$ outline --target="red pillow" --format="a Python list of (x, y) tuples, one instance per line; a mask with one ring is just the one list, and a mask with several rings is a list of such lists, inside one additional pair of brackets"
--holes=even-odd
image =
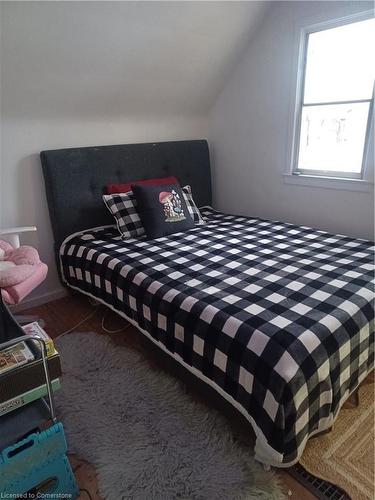
[(158, 185), (179, 184), (178, 180), (173, 176), (168, 177), (151, 179), (142, 180), (138, 181), (132, 181), (127, 183), (121, 184), (109, 184), (106, 188), (107, 194), (125, 193), (131, 191), (131, 184), (150, 185)]

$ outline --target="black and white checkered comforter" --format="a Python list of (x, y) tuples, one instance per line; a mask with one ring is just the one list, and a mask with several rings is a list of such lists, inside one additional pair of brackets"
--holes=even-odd
[(61, 246), (61, 267), (67, 284), (102, 301), (130, 319), (156, 343), (221, 393), (248, 418), (257, 433), (256, 458), (265, 463), (277, 466), (286, 466), (295, 462), (301, 454), (309, 436), (330, 427), (342, 404), (373, 367), (374, 308), (373, 303), (373, 250), (371, 243), (295, 225), (223, 214), (206, 207), (202, 212), (208, 223), (188, 231), (150, 241), (143, 239), (122, 241), (115, 228), (103, 228), (71, 236)]

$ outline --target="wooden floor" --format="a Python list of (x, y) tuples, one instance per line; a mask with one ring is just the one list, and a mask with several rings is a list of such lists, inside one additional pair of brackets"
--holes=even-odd
[[(104, 333), (101, 327), (102, 318), (105, 313), (105, 326), (109, 329), (113, 330), (121, 328), (127, 325), (126, 321), (102, 306), (92, 306), (86, 297), (78, 295), (72, 295), (22, 312), (22, 314), (32, 314), (44, 320), (46, 324), (45, 329), (53, 339), (73, 327), (85, 317), (91, 317), (74, 331), (94, 331), (100, 333)], [(100, 500), (97, 481), (94, 467), (84, 461), (80, 457), (69, 456), (81, 491), (80, 500), (94, 500)], [(292, 500), (312, 500), (316, 498), (285, 471), (279, 469), (275, 471), (285, 486), (285, 491)], [(113, 334), (119, 342), (135, 346), (139, 349), (145, 349), (140, 340), (141, 334), (130, 331), (125, 334)], [(89, 491), (90, 496), (86, 493), (84, 489)]]

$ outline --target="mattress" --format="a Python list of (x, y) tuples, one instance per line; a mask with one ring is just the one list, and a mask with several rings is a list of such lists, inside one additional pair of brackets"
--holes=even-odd
[(373, 246), (370, 242), (290, 224), (221, 213), (205, 206), (201, 211), (207, 223), (185, 232), (147, 241), (143, 238), (122, 240), (114, 226), (98, 228), (71, 235), (62, 244), (60, 252), (61, 272), (67, 285), (104, 303), (126, 318), (157, 345), (196, 375), (213, 387), (244, 415), (256, 432), (255, 457), (264, 464), (287, 468), (298, 460), (309, 437), (331, 427), (343, 403), (372, 369), (374, 360)]

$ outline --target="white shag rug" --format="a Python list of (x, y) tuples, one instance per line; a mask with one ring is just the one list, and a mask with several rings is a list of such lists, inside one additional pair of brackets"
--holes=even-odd
[(55, 341), (61, 356), (63, 369), (62, 389), (56, 393), (58, 413), (65, 427), (69, 450), (90, 462), (96, 467), (101, 495), (104, 499), (111, 500), (129, 499), (134, 500), (266, 500), (280, 500), (285, 498), (278, 480), (272, 472), (266, 472), (252, 457), (252, 450), (235, 440), (227, 419), (215, 410), (198, 401), (193, 400), (185, 390), (185, 386), (167, 373), (151, 367), (144, 355), (131, 348), (117, 345), (108, 337), (94, 333), (73, 333)]

